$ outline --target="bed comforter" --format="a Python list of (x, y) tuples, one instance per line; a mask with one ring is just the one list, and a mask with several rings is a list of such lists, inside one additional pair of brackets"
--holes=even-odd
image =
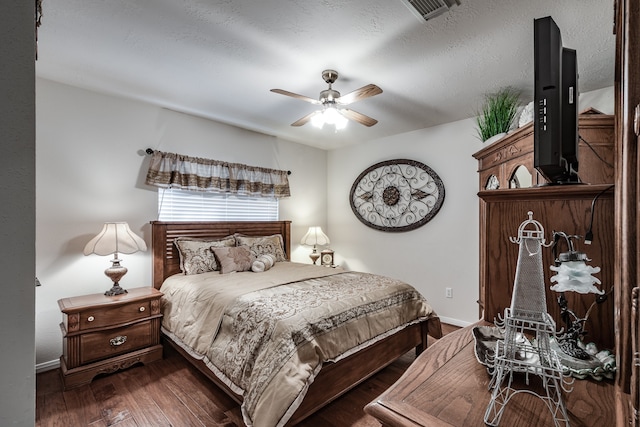
[(242, 412), (246, 426), (265, 427), (282, 426), (294, 413), (324, 362), (337, 361), (411, 324), (435, 315), (424, 297), (411, 286), (401, 281), (382, 276), (282, 261), (266, 272), (257, 273), (249, 272), (222, 274), (215, 272), (187, 276), (175, 275), (166, 280), (162, 287), (163, 332), (194, 357), (202, 359), (215, 374), (236, 393), (243, 396)]

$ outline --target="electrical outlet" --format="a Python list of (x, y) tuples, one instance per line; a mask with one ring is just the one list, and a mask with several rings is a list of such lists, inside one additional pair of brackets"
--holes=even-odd
[(445, 290), (445, 294), (446, 298), (453, 298), (452, 288), (446, 288)]

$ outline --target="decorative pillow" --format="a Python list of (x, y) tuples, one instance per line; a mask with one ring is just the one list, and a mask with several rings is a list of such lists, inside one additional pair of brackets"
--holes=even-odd
[(254, 272), (263, 272), (268, 270), (275, 264), (276, 260), (275, 256), (271, 254), (265, 254), (258, 256), (256, 260), (252, 262), (251, 269)]
[(278, 234), (269, 236), (253, 237), (243, 235), (236, 233), (235, 236), (237, 246), (248, 246), (255, 257), (265, 254), (273, 254), (278, 262), (287, 261), (286, 255), (284, 249), (284, 245), (282, 235)]
[(251, 269), (251, 265), (255, 258), (247, 246), (237, 246), (233, 247), (211, 247), (222, 274), (237, 272), (247, 271)]
[(235, 239), (232, 235), (221, 239), (201, 239), (181, 237), (175, 239), (174, 242), (178, 249), (180, 260), (180, 269), (186, 275), (198, 274), (211, 271), (215, 271), (219, 269), (212, 251), (211, 250), (212, 247), (231, 247), (235, 246)]

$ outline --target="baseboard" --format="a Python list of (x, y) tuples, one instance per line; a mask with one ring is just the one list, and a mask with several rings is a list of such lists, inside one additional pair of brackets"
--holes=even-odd
[(461, 320), (447, 317), (439, 316), (441, 323), (444, 323), (460, 327), (466, 327), (476, 322), (461, 321), (463, 320)]
[(36, 364), (35, 369), (36, 374), (40, 373), (59, 368), (60, 366), (60, 361), (61, 360), (57, 359), (56, 360), (52, 360), (47, 362)]

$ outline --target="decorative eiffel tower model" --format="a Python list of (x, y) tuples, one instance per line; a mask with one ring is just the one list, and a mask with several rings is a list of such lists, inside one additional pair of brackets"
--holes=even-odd
[[(491, 426), (498, 426), (505, 407), (513, 396), (519, 393), (530, 393), (542, 399), (552, 413), (555, 427), (569, 427), (569, 422), (561, 391), (570, 392), (568, 386), (572, 383), (568, 382), (556, 352), (550, 348), (550, 338), (556, 336), (556, 325), (547, 311), (542, 260), (542, 249), (546, 246), (544, 236), (544, 229), (538, 221), (533, 220), (533, 212), (528, 212), (529, 219), (520, 224), (517, 238), (510, 237), (510, 242), (519, 244), (519, 254), (515, 278), (511, 307), (505, 309), (504, 318), (496, 321), (496, 325), (504, 331), (504, 339), (497, 341), (495, 354), (489, 364), (492, 375), (489, 387), (492, 392), (491, 399), (485, 413), (484, 422)], [(530, 374), (541, 378), (543, 392), (539, 393), (525, 387), (515, 388), (514, 375), (520, 375), (529, 387)]]

